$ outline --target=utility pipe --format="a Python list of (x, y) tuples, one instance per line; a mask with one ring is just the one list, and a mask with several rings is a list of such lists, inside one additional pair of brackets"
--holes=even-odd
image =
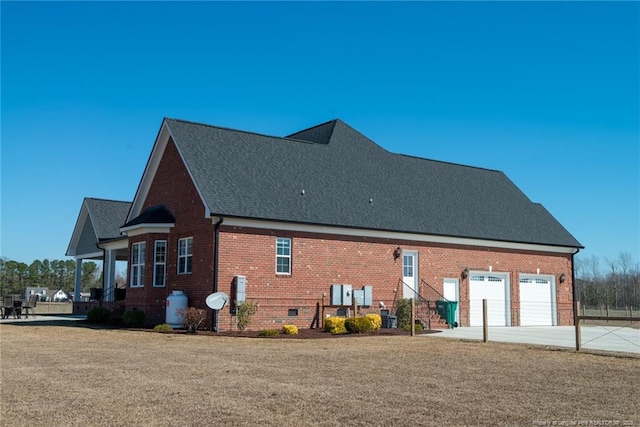
[[(223, 217), (219, 216), (217, 220), (214, 224), (214, 236), (215, 244), (214, 248), (213, 271), (213, 293), (218, 292), (218, 274), (219, 252), (219, 234), (220, 226), (223, 221)], [(212, 310), (212, 317), (211, 330), (217, 332), (218, 332), (218, 310)]]

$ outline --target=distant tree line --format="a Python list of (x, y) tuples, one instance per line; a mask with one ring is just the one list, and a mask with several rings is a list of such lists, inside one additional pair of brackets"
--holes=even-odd
[(613, 259), (605, 258), (602, 263), (598, 257), (593, 256), (582, 259), (576, 257), (574, 269), (576, 277), (575, 298), (585, 307), (610, 307), (616, 309), (627, 309), (640, 310), (640, 267), (638, 263), (634, 263), (631, 254), (623, 252)]
[[(576, 279), (575, 290), (575, 297), (584, 307), (600, 307), (607, 306), (618, 309), (632, 308), (640, 311), (640, 265), (634, 261), (630, 253), (623, 252), (613, 259), (606, 258), (602, 262), (598, 257), (594, 256), (584, 258), (576, 257), (574, 266)], [(1, 257), (0, 262), (0, 295), (13, 294), (24, 294), (27, 287), (45, 287), (52, 291), (60, 289), (71, 294), (74, 290), (76, 262), (72, 260), (36, 260), (29, 264)], [(86, 293), (92, 287), (102, 288), (102, 268), (93, 261), (83, 261), (82, 266), (81, 290)], [(117, 273), (116, 282), (119, 287), (124, 285), (126, 279), (121, 273)]]
[[(23, 296), (27, 287), (44, 287), (52, 291), (62, 290), (69, 293), (74, 291), (76, 263), (72, 260), (36, 260), (28, 265), (26, 263), (12, 260), (2, 257), (0, 261), (0, 295), (18, 294)], [(82, 291), (87, 291), (93, 287), (102, 287), (101, 267), (93, 261), (83, 261), (82, 266)]]

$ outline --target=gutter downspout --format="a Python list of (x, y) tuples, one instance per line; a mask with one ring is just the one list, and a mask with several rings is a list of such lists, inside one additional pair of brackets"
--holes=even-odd
[(575, 261), (574, 257), (579, 253), (580, 249), (581, 248), (576, 248), (576, 252), (573, 253), (571, 258), (572, 266), (571, 264), (572, 269), (571, 269), (572, 291), (572, 295), (573, 305), (572, 310), (574, 310), (576, 306), (576, 291), (575, 270)]
[[(218, 275), (219, 253), (219, 234), (220, 226), (223, 221), (223, 217), (220, 216), (214, 224), (214, 236), (215, 244), (214, 248), (213, 271), (213, 293), (218, 292)], [(217, 332), (218, 310), (212, 310), (212, 316), (211, 331)]]

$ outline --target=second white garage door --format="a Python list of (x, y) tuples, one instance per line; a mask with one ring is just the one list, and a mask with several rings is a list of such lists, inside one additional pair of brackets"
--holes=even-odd
[(488, 317), (488, 326), (504, 326), (508, 325), (508, 300), (507, 283), (505, 278), (495, 274), (488, 273), (486, 274), (477, 273), (470, 275), (469, 286), (470, 314), (470, 326), (482, 326), (483, 322), (482, 303), (482, 299), (487, 299)]
[(543, 277), (521, 277), (519, 281), (520, 297), (520, 326), (551, 326), (555, 324), (554, 315), (555, 311), (554, 307), (555, 303), (553, 296), (554, 290), (550, 279)]

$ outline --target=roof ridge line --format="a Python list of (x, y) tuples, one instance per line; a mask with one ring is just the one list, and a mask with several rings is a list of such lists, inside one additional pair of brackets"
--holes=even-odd
[(131, 203), (133, 202), (129, 201), (121, 200), (109, 199), (94, 197), (88, 197), (88, 196), (83, 199), (85, 200), (105, 201), (107, 202), (126, 203), (132, 204)]
[(338, 118), (339, 119), (333, 119), (323, 123), (298, 131), (286, 136), (271, 135), (257, 132), (209, 124), (176, 118), (165, 117), (165, 120), (171, 120), (182, 123), (216, 129), (244, 134), (276, 139), (292, 141), (309, 144), (319, 144), (316, 142), (296, 138), (292, 138), (291, 136), (322, 126), (326, 125), (333, 122), (334, 124), (331, 129), (331, 135), (329, 139), (332, 139), (335, 129), (335, 125), (338, 121), (346, 125), (346, 123)]
[(391, 152), (392, 155), (398, 156), (420, 160), (430, 161), (445, 164), (475, 169), (488, 171), (493, 172), (504, 173), (503, 171), (496, 169), (489, 168), (471, 165), (442, 160), (435, 159), (399, 153), (395, 153)]
[(270, 135), (253, 131), (249, 131), (227, 127), (214, 125), (192, 121), (180, 119), (165, 117), (165, 120), (172, 120), (174, 121), (192, 125), (196, 125), (210, 128), (217, 129), (239, 133), (246, 134), (254, 135), (263, 137), (279, 139), (286, 139), (288, 138), (274, 135)]

